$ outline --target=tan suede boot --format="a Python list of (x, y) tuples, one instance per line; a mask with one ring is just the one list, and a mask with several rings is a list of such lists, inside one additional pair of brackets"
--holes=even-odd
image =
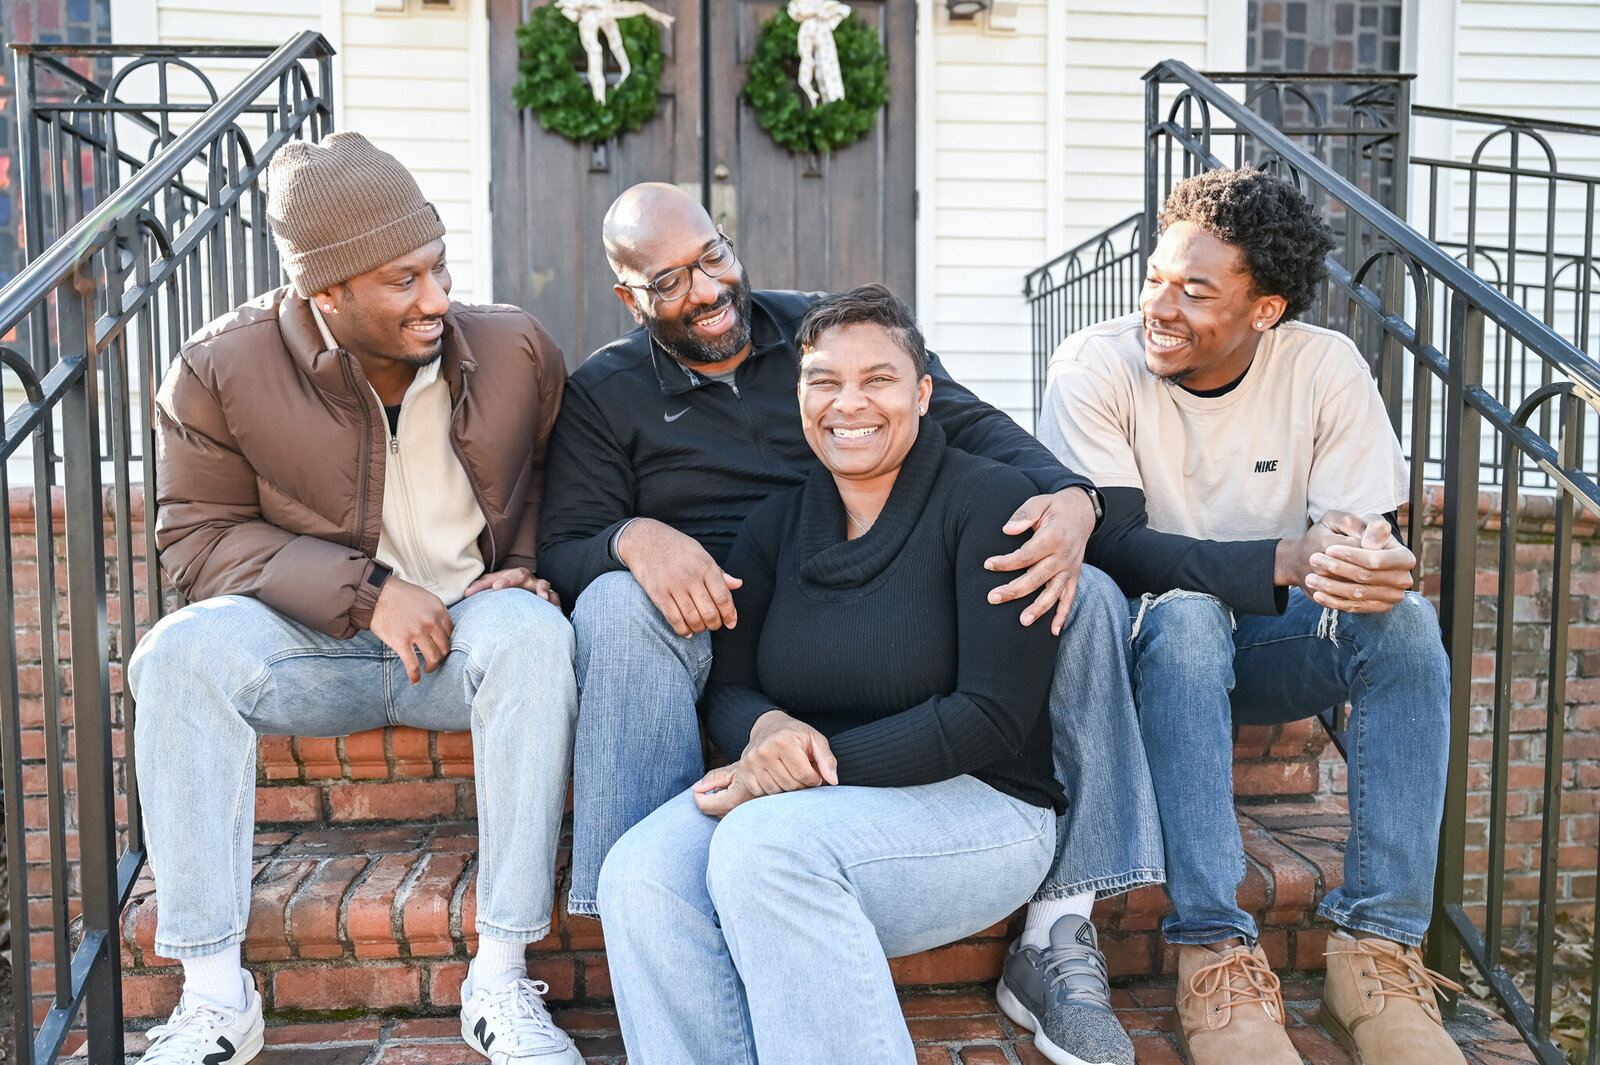
[(1177, 986), (1178, 1041), (1192, 1065), (1301, 1065), (1302, 1059), (1287, 1036), (1280, 985), (1260, 947), (1237, 946), (1220, 952), (1203, 946), (1179, 945)]
[(1329, 937), (1325, 985), (1319, 1021), (1359, 1065), (1465, 1065), (1464, 1057), (1444, 1028), (1435, 992), (1442, 987), (1459, 992), (1462, 988), (1423, 966), (1418, 950), (1381, 938), (1356, 938), (1340, 931)]

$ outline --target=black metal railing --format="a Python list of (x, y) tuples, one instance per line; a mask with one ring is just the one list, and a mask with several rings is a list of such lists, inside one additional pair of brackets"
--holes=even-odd
[(1144, 267), (1144, 215), (1138, 212), (1027, 274), (1024, 291), (1030, 305), (1033, 405), (1036, 420), (1041, 408), (1049, 358), (1058, 343), (1072, 333), (1096, 323), (1136, 311)]
[[(1146, 218), (1176, 179), (1227, 163), (1215, 152), (1217, 128), (1226, 127), (1233, 142), (1243, 139), (1325, 211), (1335, 207), (1346, 221), (1343, 244), (1329, 259), (1329, 276), (1318, 317), (1355, 337), (1369, 356), (1402, 439), (1410, 439), (1414, 457), (1430, 438), (1430, 411), (1443, 413), (1439, 463), (1444, 483), (1440, 576), (1442, 629), (1451, 660), (1451, 758), (1437, 879), (1435, 920), (1428, 944), (1429, 963), (1449, 976), (1460, 976), (1464, 951), (1534, 1053), (1546, 1065), (1565, 1061), (1549, 1038), (1565, 722), (1566, 634), (1571, 586), (1571, 544), (1576, 505), (1600, 512), (1600, 487), (1587, 467), (1581, 439), (1586, 408), (1600, 400), (1600, 368), (1571, 342), (1321, 160), (1297, 148), (1288, 137), (1211, 81), (1179, 62), (1166, 62), (1147, 73)], [(1503, 471), (1535, 466), (1555, 491), (1554, 557), (1546, 686), (1545, 779), (1534, 1002), (1528, 1004), (1501, 964), (1502, 873), (1506, 825), (1507, 757), (1517, 561), (1515, 543), (1520, 514), (1517, 476), (1506, 477), (1500, 500), (1501, 602), (1492, 654), (1497, 688), (1491, 760), (1488, 881), (1484, 927), (1478, 928), (1463, 904), (1469, 716), (1471, 694), (1481, 441), (1497, 438)], [(1499, 378), (1483, 373), (1490, 334), (1502, 338), (1511, 357), (1539, 364), (1553, 382), (1528, 396), (1507, 395)], [(1423, 462), (1412, 462), (1412, 499), (1424, 499)], [(1423, 507), (1411, 508), (1410, 542), (1422, 543)], [(1548, 407), (1556, 433), (1540, 433), (1536, 416)]]
[[(3, 775), (13, 937), (13, 1026), (20, 1061), (38, 1065), (55, 1062), (74, 1023), (84, 1024), (92, 1062), (123, 1060), (119, 916), (144, 855), (133, 759), (134, 706), (111, 674), (131, 650), (142, 626), (162, 614), (163, 594), (150, 520), (136, 544), (136, 481), (154, 503), (153, 393), (181, 340), (218, 313), (280, 282), (260, 178), (273, 153), (291, 138), (320, 138), (332, 129), (332, 50), (320, 35), (306, 31), (277, 48), (183, 48), (15, 44), (21, 171), (29, 263), (0, 295), (0, 366), (26, 399), (5, 413), (0, 449), (0, 528), (11, 528), (9, 477), (19, 461), (30, 467), (34, 496), (41, 691), (25, 694), (19, 685), (18, 588), (11, 537), (0, 540), (0, 608), (9, 638), (0, 639), (0, 769)], [(49, 919), (41, 922), (30, 910), (26, 816), (42, 790), (48, 848)], [(255, 59), (260, 64), (221, 98), (194, 63), (205, 58)], [(23, 764), (26, 715), (43, 721), (43, 753)], [(54, 983), (42, 1024), (34, 1021), (35, 966)], [(65, 610), (58, 598), (54, 522), (64, 517)], [(103, 86), (71, 67), (85, 58), (116, 71)], [(53, 960), (34, 959), (29, 932), (50, 938)], [(58, 646), (56, 625), (70, 624), (69, 645)], [(179, 74), (190, 80), (189, 94), (174, 87)], [(76, 793), (62, 782), (76, 772)]]
[[(1409, 162), (1414, 187), (1412, 225), (1591, 357), (1600, 355), (1600, 241), (1596, 228), (1600, 198), (1600, 127), (1420, 106), (1412, 108), (1413, 144), (1428, 143), (1454, 150), (1447, 154), (1415, 154)], [(1513, 338), (1491, 327), (1486, 342), (1485, 375), (1496, 379), (1503, 402), (1513, 408), (1556, 382), (1547, 363), (1524, 356)], [(1503, 483), (1502, 456), (1489, 440), (1482, 461), (1489, 483)], [(1559, 431), (1548, 403), (1530, 413), (1539, 432), (1547, 438)], [(1583, 425), (1585, 452), (1591, 457), (1600, 452), (1600, 418)], [(1523, 487), (1550, 488), (1544, 475), (1524, 465), (1517, 479)], [(1428, 468), (1437, 477), (1438, 437), (1429, 440)], [(1444, 426), (1436, 413), (1433, 423), (1436, 434)]]

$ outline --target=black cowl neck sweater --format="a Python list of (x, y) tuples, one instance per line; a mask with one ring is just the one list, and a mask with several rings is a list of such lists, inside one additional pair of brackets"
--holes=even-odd
[(1047, 705), (1058, 643), (1045, 620), (1024, 628), (1019, 619), (1027, 601), (990, 605), (987, 593), (1015, 575), (984, 570), (984, 559), (1014, 550), (1024, 539), (1000, 531), (1020, 503), (1037, 491), (1028, 477), (1006, 466), (947, 446), (939, 424), (924, 418), (889, 497), (871, 530), (855, 540), (846, 539), (847, 515), (831, 474), (817, 462), (802, 486), (772, 496), (752, 510), (731, 550), (724, 569), (745, 581), (734, 593), (739, 625), (713, 633), (714, 662), (702, 704), (715, 742), (731, 758), (738, 758), (758, 717), (776, 707), (825, 733), (838, 760), (841, 785), (910, 786), (969, 774), (1031, 805), (1064, 809), (1064, 796), (1053, 776)]

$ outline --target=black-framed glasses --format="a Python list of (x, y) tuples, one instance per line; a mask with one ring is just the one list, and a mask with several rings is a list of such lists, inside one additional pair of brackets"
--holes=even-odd
[(736, 262), (732, 238), (722, 235), (717, 243), (700, 255), (693, 263), (664, 272), (653, 281), (642, 285), (628, 285), (627, 287), (651, 291), (660, 302), (673, 302), (686, 296), (692, 287), (692, 270), (697, 268), (708, 278), (720, 277)]

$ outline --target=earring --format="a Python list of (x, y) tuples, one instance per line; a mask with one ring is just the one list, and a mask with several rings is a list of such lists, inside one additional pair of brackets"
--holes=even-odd
[[(322, 310), (326, 313), (333, 314), (338, 313), (329, 305), (323, 305)], [(1258, 325), (1259, 328), (1259, 322)]]
[(919, 405), (918, 411), (919, 415), (926, 415), (927, 411), (927, 407), (920, 407)]
[(1258, 320), (1253, 324), (1257, 330), (1264, 330), (1266, 327), (1265, 321)]

